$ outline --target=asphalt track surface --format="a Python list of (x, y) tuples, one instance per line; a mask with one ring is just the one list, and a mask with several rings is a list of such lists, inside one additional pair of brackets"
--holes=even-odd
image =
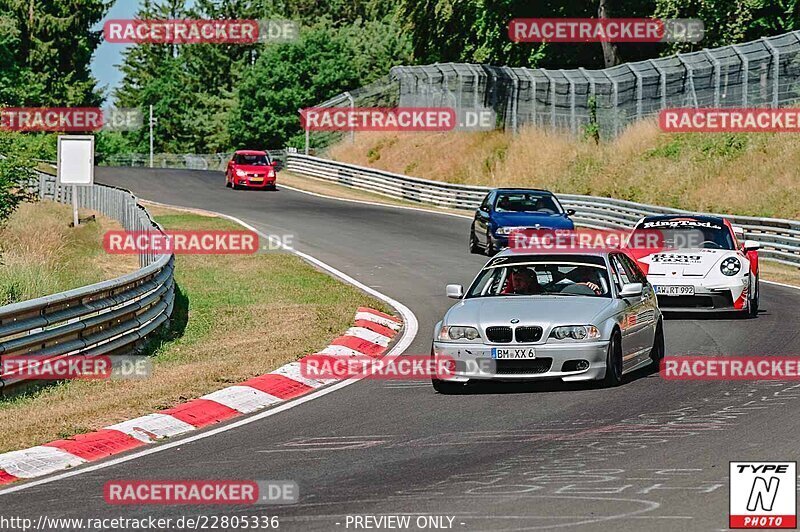
[[(800, 383), (668, 382), (645, 370), (614, 389), (556, 384), (485, 386), (468, 395), (438, 396), (426, 382), (362, 381), (270, 417), (205, 438), (94, 471), (0, 495), (0, 514), (30, 517), (172, 517), (206, 515), (278, 515), (282, 530), (348, 530), (346, 515), (405, 514), (454, 517), (453, 530), (489, 530), (724, 530), (727, 526), (729, 460), (799, 460)], [(468, 220), (440, 214), (338, 201), (283, 189), (275, 192), (234, 191), (224, 188), (221, 172), (98, 168), (97, 181), (130, 189), (142, 199), (216, 211), (239, 218), (268, 234), (295, 234), (295, 246), (410, 307), (419, 320), (420, 331), (407, 354), (428, 353), (434, 325), (452, 303), (443, 294), (446, 282), (468, 284), (484, 261), (467, 253)], [(686, 316), (666, 320), (667, 354), (742, 355), (795, 355), (800, 353), (799, 290), (762, 284), (762, 309), (757, 319)], [(293, 479), (300, 485), (301, 503), (289, 506), (189, 507), (185, 506), (113, 507), (103, 502), (103, 483), (115, 479)]]

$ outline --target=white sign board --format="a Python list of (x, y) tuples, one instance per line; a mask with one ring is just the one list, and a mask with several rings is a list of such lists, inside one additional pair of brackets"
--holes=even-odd
[(93, 184), (94, 176), (94, 135), (60, 135), (58, 139), (58, 150), (57, 169), (58, 183), (65, 185), (80, 185), (87, 186)]

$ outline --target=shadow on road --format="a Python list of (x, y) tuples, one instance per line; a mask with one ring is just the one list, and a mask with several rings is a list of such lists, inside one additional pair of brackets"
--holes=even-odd
[[(584, 391), (603, 389), (602, 383), (593, 381), (585, 382), (564, 382), (560, 380), (544, 380), (540, 381), (514, 382), (482, 381), (472, 381), (459, 390), (455, 395), (530, 394)], [(625, 375), (620, 386), (624, 386), (634, 381), (644, 378), (658, 378), (658, 368), (653, 364)]]

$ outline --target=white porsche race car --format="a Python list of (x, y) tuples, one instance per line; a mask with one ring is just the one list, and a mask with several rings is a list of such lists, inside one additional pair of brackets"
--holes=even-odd
[(754, 241), (739, 241), (738, 235), (743, 235), (742, 231), (737, 231), (726, 219), (713, 216), (659, 215), (642, 218), (635, 227), (631, 242), (638, 232), (659, 234), (659, 244), (655, 247), (632, 247), (627, 251), (638, 263), (655, 289), (661, 309), (667, 311), (735, 311), (745, 313), (752, 317), (757, 315), (759, 303), (758, 251), (760, 244)]

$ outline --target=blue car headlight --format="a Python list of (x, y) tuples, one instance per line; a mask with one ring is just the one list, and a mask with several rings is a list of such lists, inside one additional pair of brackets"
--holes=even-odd
[(496, 229), (495, 233), (498, 235), (507, 236), (511, 234), (513, 232), (521, 229), (523, 228), (517, 227), (512, 227), (508, 226), (510, 227), (500, 227)]

